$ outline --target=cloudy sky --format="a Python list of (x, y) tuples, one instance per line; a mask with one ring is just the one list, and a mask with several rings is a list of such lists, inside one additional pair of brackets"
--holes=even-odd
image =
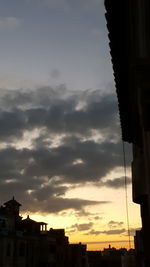
[[(50, 227), (60, 228), (64, 227), (71, 242), (87, 242), (90, 249), (97, 249), (105, 246), (111, 242), (117, 246), (127, 245), (126, 216), (122, 146), (118, 110), (112, 68), (110, 59), (104, 8), (102, 0), (5, 0), (1, 0), (0, 5), (0, 33), (1, 37), (0, 62), (0, 194), (2, 203), (14, 196), (22, 204), (21, 213), (25, 216), (29, 213), (33, 219), (47, 221)], [(132, 159), (130, 146), (126, 144), (128, 196), (131, 234), (140, 226), (139, 207), (131, 202), (131, 183), (130, 164)]]

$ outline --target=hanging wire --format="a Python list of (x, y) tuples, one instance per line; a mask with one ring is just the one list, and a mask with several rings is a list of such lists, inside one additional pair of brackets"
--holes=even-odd
[(131, 249), (131, 245), (130, 232), (129, 218), (128, 205), (128, 195), (127, 186), (127, 182), (126, 167), (126, 159), (125, 148), (124, 141), (122, 141), (123, 153), (123, 158), (124, 172), (124, 176), (125, 180), (124, 178), (125, 184), (125, 191), (126, 207), (126, 213), (127, 223), (128, 235), (129, 249)]

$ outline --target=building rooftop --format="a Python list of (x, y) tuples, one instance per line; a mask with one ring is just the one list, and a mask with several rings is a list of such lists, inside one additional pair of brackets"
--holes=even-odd
[(132, 142), (132, 131), (131, 112), (129, 103), (130, 103), (129, 83), (130, 55), (130, 48), (129, 13), (129, 0), (124, 1), (116, 0), (105, 0), (106, 15), (107, 24), (110, 49), (111, 56), (114, 73), (114, 77), (116, 89), (118, 100), (120, 117), (122, 130), (122, 136), (124, 141)]
[(5, 206), (10, 205), (21, 206), (21, 204), (15, 200), (14, 195), (13, 198), (10, 200), (4, 203)]

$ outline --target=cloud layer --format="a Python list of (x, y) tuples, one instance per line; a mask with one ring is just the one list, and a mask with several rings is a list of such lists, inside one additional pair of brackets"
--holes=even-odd
[(80, 199), (66, 199), (65, 193), (74, 186), (79, 186), (90, 182), (102, 186), (114, 188), (118, 188), (123, 186), (123, 178), (117, 178), (103, 182), (103, 178), (111, 171), (117, 167), (122, 166), (122, 151), (120, 137), (116, 100), (113, 94), (103, 95), (100, 90), (90, 90), (79, 92), (69, 92), (63, 84), (54, 89), (47, 87), (40, 88), (36, 90), (0, 90), (0, 137), (1, 141), (0, 146), (0, 187), (2, 199), (7, 198), (12, 194), (19, 198), (22, 203), (26, 202), (24, 208), (34, 212), (38, 211), (42, 212), (56, 212), (67, 209), (74, 209), (79, 210), (88, 205), (105, 204), (108, 202), (98, 202)]
[[(93, 222), (84, 223), (78, 224), (77, 223), (69, 227), (68, 233), (73, 233), (77, 231), (80, 232), (85, 235), (93, 235), (97, 236), (102, 234), (109, 235), (127, 235), (127, 230), (124, 228), (122, 228), (124, 224), (123, 222), (113, 221), (109, 221), (107, 227), (108, 225), (108, 229), (101, 231), (103, 230), (95, 230), (96, 225), (93, 220)], [(133, 229), (134, 231), (135, 233), (135, 229)]]

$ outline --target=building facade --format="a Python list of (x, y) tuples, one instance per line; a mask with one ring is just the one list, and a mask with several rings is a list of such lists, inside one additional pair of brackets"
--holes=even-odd
[(133, 151), (132, 174), (133, 196), (133, 201), (140, 205), (142, 222), (141, 238), (144, 250), (142, 266), (150, 266), (149, 239), (150, 241), (150, 118), (149, 114), (150, 108), (150, 0), (128, 0), (124, 1), (116, 0), (105, 0), (106, 16), (112, 61), (117, 92), (123, 140), (126, 142), (132, 143)]

